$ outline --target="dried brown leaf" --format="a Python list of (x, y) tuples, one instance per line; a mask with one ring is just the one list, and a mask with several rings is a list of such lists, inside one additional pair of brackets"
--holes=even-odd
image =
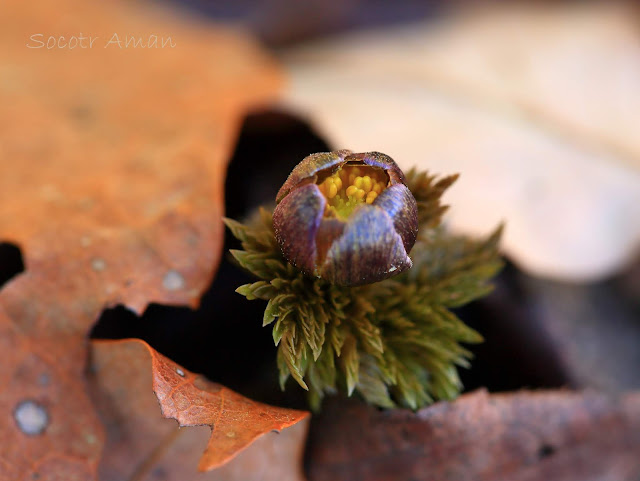
[(539, 480), (570, 481), (635, 481), (640, 471), (640, 392), (615, 398), (593, 392), (547, 391), (489, 395), (485, 390), (462, 396), (452, 403), (442, 402), (414, 413), (400, 410), (382, 412), (358, 402), (332, 402), (312, 426), (308, 457), (311, 481), (365, 479), (370, 481), (383, 480), (495, 480), (526, 481)]
[[(240, 33), (187, 21), (144, 2), (84, 2), (69, 0), (35, 6), (14, 0), (3, 3), (0, 62), (0, 240), (13, 242), (21, 247), (27, 270), (0, 290), (0, 331), (4, 357), (0, 369), (0, 412), (5, 422), (0, 423), (0, 479), (93, 479), (105, 436), (83, 387), (88, 331), (105, 307), (122, 303), (140, 314), (150, 302), (195, 305), (213, 275), (221, 253), (224, 170), (242, 116), (251, 107), (271, 99), (281, 82), (276, 68), (257, 47)], [(171, 36), (176, 48), (104, 48), (116, 32), (122, 38), (131, 35)], [(33, 48), (32, 34), (69, 39), (80, 34), (97, 37), (92, 48)], [(28, 435), (17, 409), (20, 413), (45, 425), (41, 434)]]
[[(101, 478), (105, 480), (129, 478), (135, 471), (141, 480), (142, 474), (156, 470), (160, 467), (165, 471), (172, 469), (181, 470), (182, 476), (169, 479), (181, 479), (196, 472), (196, 464), (189, 464), (193, 457), (181, 446), (188, 445), (200, 456), (204, 446), (197, 443), (202, 440), (197, 430), (183, 429), (177, 431), (174, 423), (161, 420), (161, 416), (176, 419), (180, 426), (210, 426), (212, 430), (198, 466), (203, 471), (213, 469), (227, 462), (263, 435), (270, 437), (270, 441), (263, 442), (261, 450), (248, 451), (243, 461), (227, 468), (229, 472), (237, 471), (239, 466), (250, 470), (249, 464), (258, 462), (254, 470), (267, 471), (273, 459), (262, 459), (261, 451), (270, 452), (277, 448), (284, 449), (280, 465), (287, 468), (278, 472), (279, 479), (301, 479), (300, 459), (306, 430), (302, 428), (292, 437), (282, 437), (267, 433), (288, 428), (308, 416), (306, 412), (269, 406), (249, 399), (192, 373), (157, 352), (141, 340), (93, 341), (92, 346), (92, 393), (108, 431), (106, 450), (101, 469)], [(157, 399), (150, 393), (151, 384)], [(156, 409), (159, 401), (162, 414)], [(173, 450), (173, 457), (167, 454)]]

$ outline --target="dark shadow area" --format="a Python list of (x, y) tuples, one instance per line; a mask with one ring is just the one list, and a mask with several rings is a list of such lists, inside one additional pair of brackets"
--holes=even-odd
[(481, 333), (485, 340), (483, 343), (466, 347), (474, 354), (470, 369), (459, 369), (460, 376), (467, 392), (484, 386), (492, 392), (511, 391), (523, 388), (551, 388), (571, 386), (571, 381), (556, 352), (550, 339), (537, 318), (529, 296), (520, 281), (520, 272), (512, 263), (508, 263), (494, 281), (495, 289), (489, 296), (460, 308), (456, 312), (466, 324)]
[(633, 261), (629, 263), (623, 271), (617, 276), (610, 280), (608, 284), (613, 291), (619, 293), (628, 303), (630, 311), (640, 325), (640, 252)]
[[(303, 391), (295, 386), (284, 394), (279, 390), (275, 357), (275, 349), (270, 328), (261, 328), (262, 317), (265, 305), (263, 301), (248, 301), (234, 291), (238, 286), (256, 280), (231, 262), (228, 255), (223, 255), (214, 282), (204, 294), (198, 310), (152, 304), (140, 318), (122, 306), (106, 310), (95, 325), (90, 337), (104, 339), (141, 338), (160, 352), (188, 369), (205, 375), (210, 379), (258, 400), (275, 404), (306, 407)], [(225, 186), (225, 210), (228, 217), (240, 219), (262, 204), (274, 203), (277, 191), (293, 167), (309, 153), (331, 150), (309, 127), (291, 116), (272, 111), (251, 115), (245, 119), (234, 154), (229, 164)], [(224, 252), (240, 246), (228, 231), (225, 236)]]
[(526, 288), (539, 328), (547, 332), (555, 350), (572, 377), (573, 385), (582, 389), (593, 389), (604, 392), (615, 393), (640, 388), (640, 371), (637, 367), (640, 363), (640, 320), (637, 301), (638, 297), (637, 287), (633, 287), (633, 277), (638, 275), (637, 266), (629, 265), (625, 270), (608, 279), (585, 283), (572, 283), (566, 281), (538, 278), (521, 273), (520, 278)]
[(10, 243), (4, 243), (0, 242), (0, 288), (18, 274), (24, 272), (25, 268), (21, 251), (17, 245)]

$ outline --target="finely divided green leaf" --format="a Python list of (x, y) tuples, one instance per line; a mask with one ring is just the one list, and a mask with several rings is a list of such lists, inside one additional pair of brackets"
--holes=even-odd
[(325, 394), (331, 394), (342, 388), (349, 396), (355, 391), (370, 403), (388, 408), (397, 404), (417, 409), (438, 399), (453, 399), (462, 388), (456, 367), (468, 367), (471, 353), (460, 344), (482, 342), (481, 335), (467, 326), (450, 310), (487, 294), (491, 289), (490, 280), (502, 266), (498, 251), (501, 227), (485, 239), (477, 240), (451, 235), (438, 226), (447, 207), (440, 203), (441, 194), (457, 179), (457, 175), (440, 178), (411, 170), (406, 178), (417, 202), (420, 222), (419, 239), (411, 253), (414, 265), (409, 271), (390, 279), (367, 286), (340, 288), (319, 279), (308, 278), (283, 259), (273, 233), (271, 211), (262, 209), (244, 224), (225, 218), (225, 223), (235, 237), (241, 241), (243, 249), (230, 251), (236, 262), (261, 280), (238, 287), (237, 292), (250, 300), (260, 299), (266, 301), (262, 326), (272, 325), (280, 383), (283, 389), (290, 376), (309, 393), (309, 401), (313, 409), (318, 409)]

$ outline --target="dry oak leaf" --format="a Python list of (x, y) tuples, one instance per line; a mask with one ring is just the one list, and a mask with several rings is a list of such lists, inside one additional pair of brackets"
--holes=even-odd
[[(239, 458), (223, 468), (208, 474), (208, 479), (270, 479), (298, 481), (303, 479), (301, 460), (306, 432), (306, 422), (279, 435), (265, 434), (292, 426), (308, 416), (307, 412), (269, 406), (246, 398), (222, 386), (195, 375), (157, 352), (143, 341), (132, 339), (119, 341), (92, 341), (91, 362), (91, 391), (100, 415), (107, 429), (105, 452), (99, 471), (101, 481), (124, 479), (189, 479), (196, 476), (197, 457), (201, 457), (197, 468), (203, 471), (216, 468), (227, 462), (259, 437), (257, 444), (242, 452)], [(193, 429), (178, 429), (174, 422), (162, 420), (162, 416), (177, 420), (180, 427), (189, 426), (210, 426), (209, 439), (203, 454), (203, 432)], [(148, 390), (151, 383), (156, 397)], [(156, 408), (159, 401), (161, 412)]]
[(472, 480), (477, 481), (501, 480), (518, 481), (550, 480), (559, 481), (636, 481), (640, 472), (640, 392), (615, 397), (593, 392), (548, 391), (491, 394), (481, 390), (460, 397), (455, 402), (441, 402), (414, 413), (405, 410), (381, 411), (354, 401), (340, 402), (334, 401), (327, 405), (312, 427), (307, 456), (310, 481), (365, 479), (369, 481), (417, 480), (444, 481)]
[[(145, 2), (64, 0), (32, 6), (18, 0), (3, 2), (0, 63), (0, 240), (20, 246), (27, 269), (0, 289), (0, 343), (3, 355), (0, 372), (0, 479), (94, 480), (105, 434), (86, 392), (87, 333), (105, 307), (121, 304), (140, 314), (150, 302), (196, 306), (200, 296), (210, 282), (221, 255), (224, 171), (241, 121), (247, 111), (272, 100), (282, 83), (278, 68), (255, 44), (240, 32), (200, 23)], [(32, 34), (67, 38), (81, 33), (97, 37), (92, 48), (29, 48)], [(114, 35), (171, 36), (176, 47), (163, 49), (104, 46)]]

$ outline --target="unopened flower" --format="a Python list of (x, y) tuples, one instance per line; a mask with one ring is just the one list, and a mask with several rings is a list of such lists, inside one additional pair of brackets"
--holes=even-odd
[(379, 152), (355, 153), (346, 150), (312, 154), (295, 167), (277, 195), (273, 221), (275, 236), (285, 258), (307, 274), (322, 278), (339, 285), (351, 286), (376, 282), (400, 273), (411, 267), (412, 262), (408, 255), (416, 240), (418, 229), (417, 204), (406, 184), (404, 174), (390, 157)]

